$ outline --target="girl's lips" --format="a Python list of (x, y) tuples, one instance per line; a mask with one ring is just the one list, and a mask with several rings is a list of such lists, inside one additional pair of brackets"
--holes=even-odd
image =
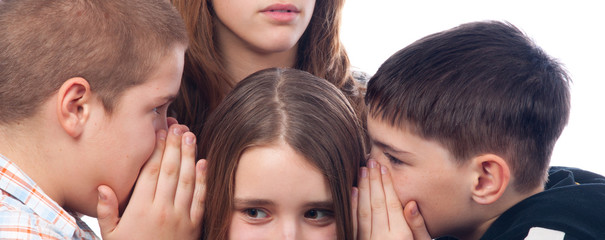
[(287, 23), (292, 21), (297, 17), (300, 12), (300, 10), (293, 5), (289, 4), (273, 4), (262, 10), (260, 11), (274, 21), (281, 23)]
[(272, 5), (271, 5), (260, 11), (263, 12), (289, 12), (298, 13), (301, 11), (293, 5), (291, 4), (274, 4)]

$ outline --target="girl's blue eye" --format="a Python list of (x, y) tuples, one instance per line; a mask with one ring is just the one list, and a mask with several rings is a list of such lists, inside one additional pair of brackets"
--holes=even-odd
[(260, 209), (254, 208), (251, 208), (243, 210), (243, 213), (249, 218), (256, 219), (260, 219), (267, 218), (268, 216), (268, 214), (264, 211)]
[(160, 108), (157, 107), (153, 108), (153, 112), (157, 113), (158, 115), (159, 113), (159, 109)]
[(304, 213), (304, 217), (309, 219), (316, 220), (321, 220), (327, 217), (331, 217), (333, 215), (332, 211), (326, 210), (316, 209), (312, 209)]

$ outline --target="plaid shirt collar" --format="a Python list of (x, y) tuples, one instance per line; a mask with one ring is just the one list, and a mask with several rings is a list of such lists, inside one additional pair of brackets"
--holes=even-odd
[(39, 186), (13, 163), (7, 158), (0, 154), (0, 188), (7, 193), (11, 195), (33, 211), (37, 215), (56, 226), (63, 236), (70, 240), (74, 235), (75, 231), (79, 228), (75, 218), (72, 216), (42, 191)]

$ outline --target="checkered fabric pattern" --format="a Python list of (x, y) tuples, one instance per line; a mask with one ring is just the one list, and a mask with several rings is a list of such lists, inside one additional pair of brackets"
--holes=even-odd
[(22, 171), (17, 166), (4, 156), (0, 155), (0, 239), (99, 239), (87, 225), (76, 216), (70, 213), (65, 210), (49, 197)]

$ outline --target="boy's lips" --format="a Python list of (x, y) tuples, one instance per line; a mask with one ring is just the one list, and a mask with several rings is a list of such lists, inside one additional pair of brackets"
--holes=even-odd
[(271, 18), (273, 20), (279, 22), (286, 23), (291, 21), (295, 19), (300, 12), (300, 10), (293, 5), (291, 4), (273, 4), (261, 10), (260, 12)]

